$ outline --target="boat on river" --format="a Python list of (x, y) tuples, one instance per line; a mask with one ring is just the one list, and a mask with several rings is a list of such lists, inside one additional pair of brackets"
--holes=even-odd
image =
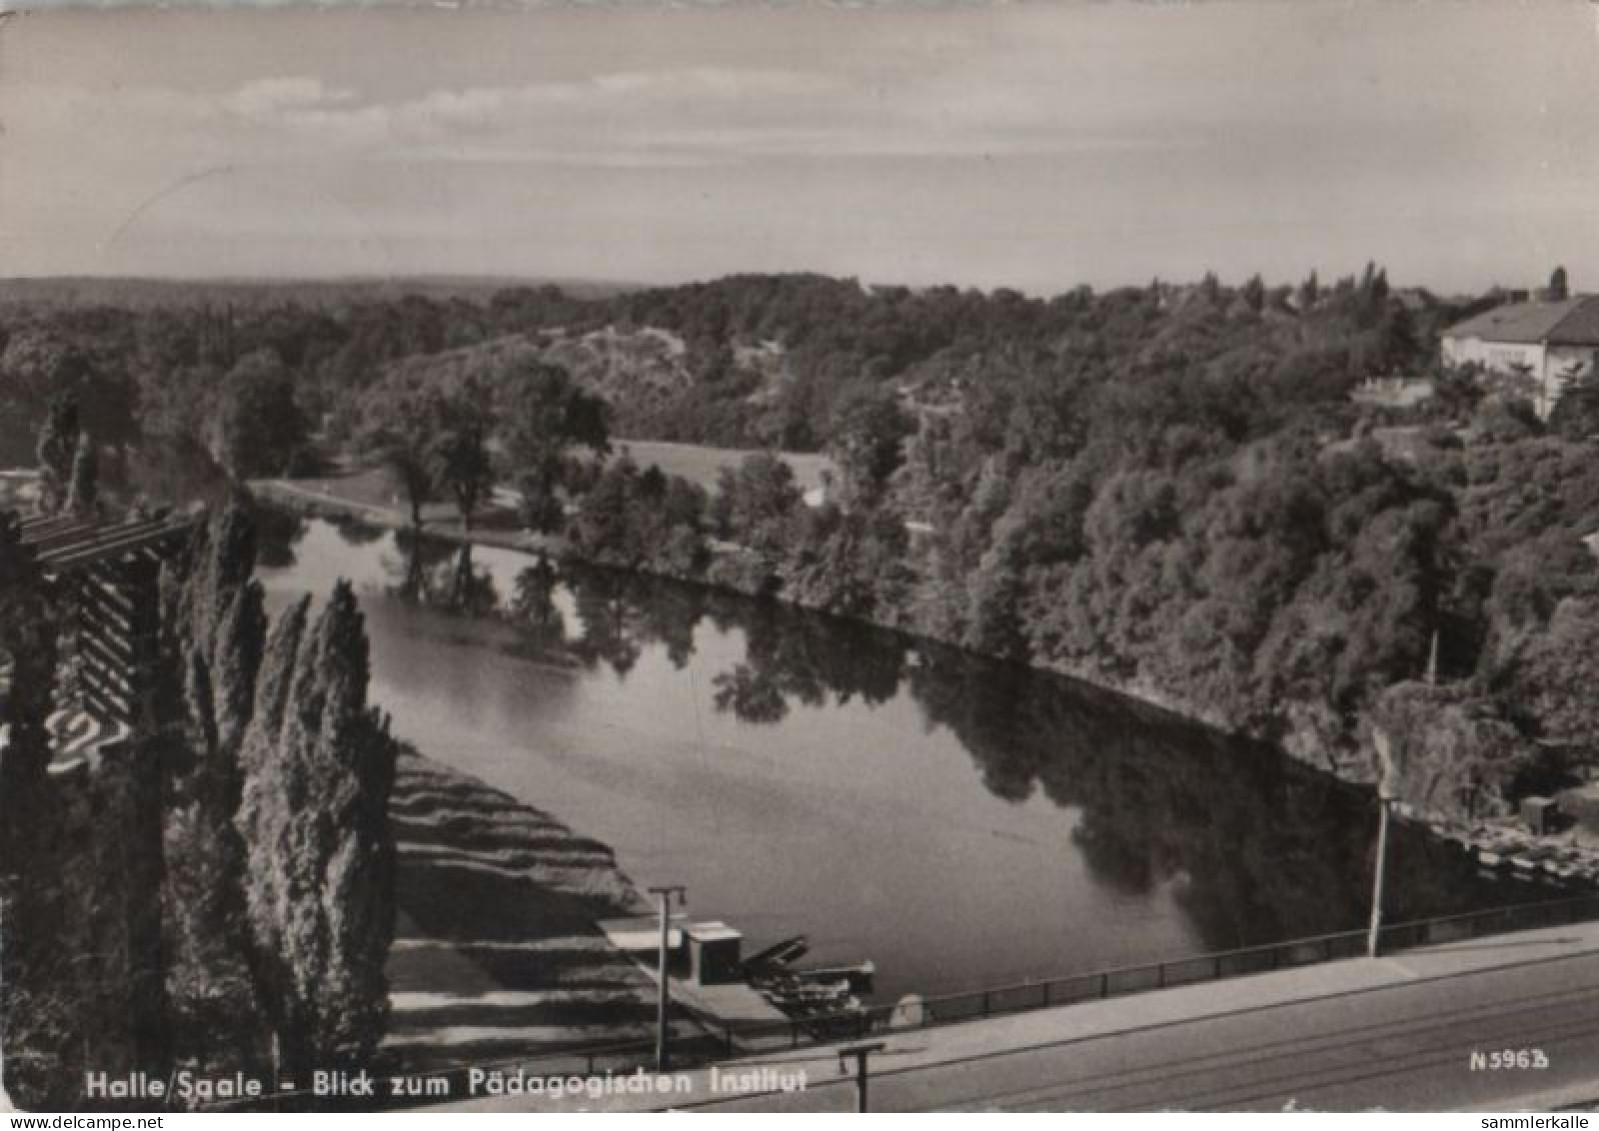
[(876, 967), (870, 962), (799, 970), (791, 966), (810, 951), (809, 940), (804, 936), (794, 936), (757, 953), (743, 963), (750, 985), (789, 1016), (801, 1019), (858, 1011), (863, 1007), (855, 992), (868, 992)]
[(785, 969), (792, 963), (804, 957), (810, 951), (810, 943), (805, 935), (797, 935), (766, 948), (745, 960), (744, 965), (746, 971), (756, 975), (772, 970)]
[(837, 1012), (860, 1004), (853, 995), (848, 980), (824, 981), (812, 981), (788, 976), (757, 987), (770, 1001), (786, 1012)]
[(820, 982), (835, 982), (841, 980), (847, 983), (852, 993), (868, 993), (872, 992), (875, 975), (875, 964), (869, 960), (857, 963), (789, 970), (792, 976), (802, 980)]

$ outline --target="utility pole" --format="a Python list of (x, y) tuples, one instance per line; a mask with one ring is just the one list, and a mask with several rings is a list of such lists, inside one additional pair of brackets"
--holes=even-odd
[(868, 1110), (868, 1058), (872, 1053), (884, 1051), (887, 1042), (878, 1041), (853, 1045), (840, 1048), (838, 1052), (841, 1072), (847, 1071), (846, 1059), (853, 1057), (855, 1061), (855, 1067), (857, 1100), (856, 1111), (865, 1114)]
[(657, 1022), (656, 1063), (657, 1072), (664, 1074), (669, 1069), (669, 1039), (668, 1016), (670, 994), (668, 960), (669, 956), (669, 929), (671, 896), (677, 894), (679, 908), (686, 906), (686, 888), (681, 885), (652, 886), (646, 890), (658, 897), (660, 914), (658, 1015)]

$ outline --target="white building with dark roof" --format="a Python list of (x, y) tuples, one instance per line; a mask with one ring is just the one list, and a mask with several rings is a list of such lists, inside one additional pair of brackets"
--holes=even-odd
[(1599, 361), (1599, 296), (1590, 295), (1555, 301), (1520, 302), (1502, 305), (1444, 330), (1441, 341), (1442, 361), (1457, 366), (1475, 363), (1495, 373), (1524, 375), (1533, 382), (1535, 405), (1540, 416), (1547, 416), (1567, 384), (1591, 372)]

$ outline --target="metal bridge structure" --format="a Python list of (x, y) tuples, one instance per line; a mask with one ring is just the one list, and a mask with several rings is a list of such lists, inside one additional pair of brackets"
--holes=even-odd
[(72, 515), (39, 515), (20, 522), (20, 541), (66, 616), (62, 626), (61, 703), (50, 722), (58, 763), (72, 762), (109, 742), (121, 740), (149, 720), (159, 633), (159, 576), (161, 564), (183, 546), (198, 520), (193, 516), (166, 514), (113, 521)]

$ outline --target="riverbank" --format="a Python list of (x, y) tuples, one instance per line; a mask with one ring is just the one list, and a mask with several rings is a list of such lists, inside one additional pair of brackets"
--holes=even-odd
[(607, 846), (577, 833), (553, 817), (461, 772), (408, 749), (401, 754), (389, 816), (397, 850), (397, 930), (387, 967), (392, 1017), (380, 1053), (411, 1073), (587, 1045), (608, 1045), (648, 1037), (654, 1014), (655, 984), (607, 940), (596, 920), (648, 912), (648, 907)]

